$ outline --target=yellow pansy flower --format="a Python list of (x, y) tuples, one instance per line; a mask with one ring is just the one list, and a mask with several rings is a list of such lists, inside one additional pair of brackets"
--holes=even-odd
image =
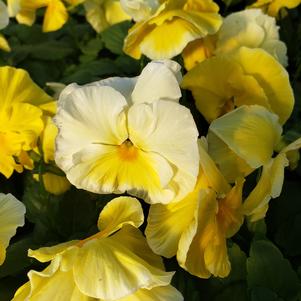
[(230, 186), (207, 153), (204, 139), (199, 147), (200, 155), (200, 170), (197, 183), (193, 191), (179, 202), (166, 205), (159, 204), (151, 205), (146, 232), (147, 241), (154, 252), (167, 257), (171, 257), (177, 254), (177, 259), (181, 267), (182, 267), (190, 273), (201, 278), (208, 278), (212, 275), (220, 277), (225, 277), (229, 274), (231, 266), (228, 257), (227, 252), (226, 239), (234, 235), (239, 229), (243, 221), (242, 208), (242, 195), (243, 179), (238, 179), (234, 187)]
[(127, 13), (123, 11), (119, 0), (85, 0), (84, 5), (86, 12), (86, 17), (88, 22), (89, 22), (96, 32), (100, 33), (101, 32), (110, 26), (123, 21), (132, 19)]
[[(24, 24), (31, 26), (35, 22), (36, 16), (36, 10), (40, 8), (46, 7), (46, 9), (43, 24), (43, 31), (48, 32), (55, 31), (59, 29), (67, 22), (68, 18), (68, 12), (63, 0), (8, 0), (9, 11), (11, 17), (15, 17), (19, 23)], [(66, 3), (70, 5), (76, 5), (83, 2), (85, 0), (65, 0)]]
[[(44, 125), (45, 123), (44, 129), (40, 137), (41, 148), (43, 156), (43, 161), (47, 164), (54, 164), (55, 143), (55, 139), (57, 135), (58, 131), (57, 127), (55, 125), (52, 120), (50, 116), (44, 116)], [(42, 177), (43, 184), (46, 190), (51, 193), (57, 195), (61, 194), (67, 191), (71, 187), (70, 183), (65, 176), (57, 175), (50, 172), (46, 172), (41, 175)], [(36, 180), (40, 180), (40, 175), (34, 173), (34, 177)]]
[(273, 17), (277, 17), (279, 13), (282, 8), (286, 8), (291, 9), (296, 7), (301, 4), (301, 0), (257, 0), (257, 1), (250, 6), (250, 7), (257, 8), (261, 8), (264, 12)]
[[(262, 106), (254, 105), (250, 106), (242, 106), (231, 112), (217, 119), (211, 123), (208, 134), (209, 152), (212, 157), (221, 170), (228, 181), (233, 182), (239, 176), (243, 177), (248, 175), (256, 169), (262, 167), (262, 173), (257, 185), (246, 199), (243, 205), (244, 214), (250, 216), (251, 221), (254, 221), (264, 217), (267, 210), (270, 199), (278, 197), (282, 189), (284, 174), (284, 169), (289, 163), (287, 157), (287, 153), (301, 147), (301, 138), (291, 144), (281, 149), (279, 146), (281, 139), (282, 128), (278, 120), (278, 116), (272, 113)], [(277, 150), (279, 154), (273, 157), (273, 153)]]
[(100, 214), (98, 223), (99, 232), (94, 235), (83, 240), (76, 240), (50, 247), (43, 248), (33, 251), (29, 249), (29, 256), (33, 257), (42, 262), (52, 261), (43, 272), (29, 271), (29, 282), (23, 285), (16, 293), (13, 301), (25, 300), (34, 301), (43, 299), (62, 301), (90, 300), (109, 301), (113, 300), (124, 301), (137, 300), (180, 301), (184, 299), (179, 292), (169, 284), (174, 272), (165, 272), (163, 263), (160, 257), (152, 253), (138, 227), (143, 223), (144, 218), (141, 206), (137, 199), (129, 197), (120, 197), (114, 199), (106, 205)]
[(122, 193), (126, 191), (142, 198), (151, 203), (168, 203), (172, 200), (180, 199), (192, 190), (196, 182), (198, 172), (199, 158), (197, 143), (198, 132), (192, 116), (189, 110), (177, 102), (182, 94), (178, 83), (181, 79), (180, 65), (172, 61), (159, 61), (149, 63), (138, 77), (132, 78), (123, 78), (115, 77), (86, 85), (81, 87), (74, 84), (67, 86), (60, 95), (58, 112), (54, 121), (60, 130), (56, 142), (56, 150), (55, 159), (57, 164), (66, 174), (71, 183), (78, 188), (97, 193)]
[(25, 216), (24, 218), (25, 212), (25, 206), (12, 195), (10, 194), (6, 194), (0, 193), (0, 265), (2, 265), (5, 259), (6, 255), (6, 248), (8, 247), (10, 239), (16, 234), (16, 228), (24, 225)]
[(275, 18), (265, 15), (260, 9), (248, 9), (243, 11), (232, 13), (226, 17), (217, 35), (217, 47), (215, 53), (216, 55), (232, 51), (244, 46), (251, 48), (261, 48), (268, 52), (278, 60), (282, 65), (287, 66), (287, 57), (286, 53), (287, 51), (285, 43), (279, 40), (279, 28), (276, 24)]
[(203, 115), (209, 123), (217, 118), (239, 106), (244, 105), (258, 104), (277, 114), (279, 117), (280, 124), (284, 124), (291, 114), (294, 106), (294, 97), (287, 72), (280, 63), (264, 50), (241, 47), (235, 52), (210, 58), (199, 64), (185, 75), (181, 87), (191, 90), (198, 109)]
[(14, 170), (21, 172), (23, 167), (33, 169), (33, 164), (26, 152), (33, 149), (36, 145), (37, 140), (43, 128), (42, 114), (44, 110), (48, 112), (53, 112), (52, 102), (52, 98), (48, 95), (32, 81), (28, 73), (21, 69), (16, 69), (12, 67), (0, 67), (0, 173), (9, 178), (12, 174)]
[(137, 23), (130, 29), (128, 35), (125, 40), (124, 49), (125, 53), (137, 59), (143, 54), (152, 59), (162, 59), (171, 58), (181, 53), (188, 43), (197, 39), (203, 38), (209, 34), (214, 34), (219, 28), (222, 22), (222, 18), (218, 13), (219, 7), (211, 0), (167, 0), (161, 4), (156, 13), (145, 20)]

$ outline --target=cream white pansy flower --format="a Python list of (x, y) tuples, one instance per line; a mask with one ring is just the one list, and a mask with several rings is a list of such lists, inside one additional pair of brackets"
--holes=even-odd
[(60, 96), (57, 114), (54, 121), (60, 130), (56, 142), (56, 163), (66, 174), (70, 182), (79, 188), (98, 193), (128, 193), (144, 198), (149, 203), (168, 203), (172, 200), (177, 200), (182, 198), (194, 188), (198, 173), (199, 157), (197, 143), (198, 132), (192, 116), (189, 110), (177, 102), (182, 95), (178, 84), (181, 79), (180, 66), (172, 61), (159, 61), (150, 63), (146, 66), (139, 77), (133, 78), (111, 78), (80, 87), (75, 84), (67, 86)]
[(50, 247), (42, 248), (33, 251), (29, 249), (29, 256), (33, 257), (42, 262), (51, 261), (50, 265), (42, 272), (32, 271), (28, 273), (29, 281), (19, 288), (12, 301), (22, 301), (26, 300), (35, 301), (47, 300), (66, 301), (77, 301), (81, 300), (94, 301), (183, 301), (183, 296), (169, 284), (174, 273), (165, 271), (162, 259), (151, 251), (138, 227), (143, 223), (144, 218), (142, 208), (138, 200), (130, 197), (120, 197), (114, 199), (105, 206), (99, 217), (98, 224), (99, 232), (83, 240), (75, 240)]
[(276, 58), (282, 65), (287, 66), (287, 49), (285, 43), (279, 40), (279, 28), (276, 24), (276, 19), (265, 14), (259, 9), (248, 9), (243, 11), (232, 13), (226, 17), (218, 33), (216, 54), (224, 53), (235, 50), (243, 46), (251, 48), (262, 48)]
[(6, 255), (6, 248), (8, 247), (10, 239), (16, 234), (17, 227), (25, 225), (24, 224), (25, 206), (12, 195), (10, 194), (6, 194), (0, 193), (0, 265), (2, 265), (5, 259)]

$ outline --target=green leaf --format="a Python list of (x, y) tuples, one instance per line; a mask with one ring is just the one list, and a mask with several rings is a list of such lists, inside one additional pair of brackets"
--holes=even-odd
[(113, 53), (119, 55), (123, 54), (123, 48), (124, 40), (127, 35), (128, 31), (132, 25), (132, 23), (128, 21), (126, 21), (114, 25), (108, 28), (104, 31), (102, 33), (102, 38), (105, 44), (105, 47), (111, 51)]
[(31, 265), (32, 261), (28, 256), (27, 258), (27, 252), (29, 248), (35, 248), (35, 244), (32, 235), (24, 238), (14, 243), (10, 244), (7, 250), (6, 258), (3, 265), (0, 268), (0, 278), (8, 276), (13, 276), (23, 271)]
[(300, 180), (296, 179), (295, 181), (286, 181), (284, 184), (281, 196), (277, 199), (272, 201), (271, 204), (267, 221), (269, 231), (274, 234), (274, 238), (278, 245), (282, 247), (288, 255), (292, 256), (296, 256), (301, 255), (301, 243), (295, 243), (301, 241), (301, 213), (300, 190)]
[(228, 250), (229, 257), (231, 264), (231, 271), (228, 277), (224, 278), (217, 278), (213, 277), (206, 281), (202, 282), (200, 291), (201, 293), (201, 300), (210, 301), (231, 301), (236, 300), (243, 301), (247, 301), (247, 294), (246, 271), (246, 256), (244, 252), (240, 250), (239, 245), (233, 244)]
[(288, 260), (284, 258), (278, 248), (270, 242), (265, 240), (254, 240), (251, 246), (250, 255), (247, 261), (247, 270), (248, 272), (247, 277), (248, 287), (251, 289), (258, 287), (266, 288), (270, 290), (278, 296), (286, 300), (294, 300), (299, 290), (299, 281), (297, 276), (290, 264)]
[(256, 287), (252, 289), (251, 294), (251, 301), (283, 301), (283, 299), (279, 298), (275, 293), (267, 288), (260, 287)]
[(78, 66), (74, 66), (67, 71), (68, 75), (64, 76), (63, 82), (67, 84), (75, 82), (79, 84), (85, 84), (90, 82), (99, 80), (105, 76), (110, 76), (115, 75), (119, 73), (119, 68), (115, 65), (113, 61), (109, 59), (101, 59), (101, 60), (85, 63)]

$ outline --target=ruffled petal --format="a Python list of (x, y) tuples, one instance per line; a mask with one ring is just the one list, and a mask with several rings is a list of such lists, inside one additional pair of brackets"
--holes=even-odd
[(67, 87), (61, 94), (59, 102), (59, 109), (54, 121), (59, 129), (59, 134), (56, 141), (57, 147), (55, 157), (57, 165), (67, 172), (74, 165), (72, 156), (87, 146), (97, 146), (101, 144), (115, 145), (119, 145), (128, 138), (126, 127), (126, 119), (124, 110), (127, 105), (125, 98), (118, 92), (112, 88), (107, 86), (90, 86), (78, 87), (72, 85)]
[(22, 69), (18, 69), (11, 67), (6, 66), (4, 67), (0, 67), (0, 99), (1, 107), (15, 103), (25, 102), (37, 106), (41, 106), (41, 105), (53, 102), (53, 99), (49, 96), (40, 88), (32, 81), (29, 75), (26, 71)]
[(280, 153), (276, 158), (272, 159), (266, 164), (263, 167), (262, 173), (258, 183), (246, 199), (243, 205), (244, 214), (251, 217), (250, 218), (251, 221), (255, 221), (263, 218), (265, 215), (268, 208), (268, 204), (271, 198), (275, 198), (279, 196), (281, 192), (283, 184), (284, 178), (284, 170), (288, 163), (285, 153)]
[(123, 298), (116, 300), (119, 301), (142, 301), (140, 300), (147, 301), (184, 301), (183, 297), (180, 292), (170, 285), (166, 286), (155, 287), (149, 290), (145, 289), (141, 289), (136, 292), (133, 294)]
[(181, 66), (177, 63), (173, 61), (169, 61), (157, 61), (149, 63), (143, 70), (139, 76), (131, 97), (133, 103), (150, 103), (154, 101), (161, 100), (168, 100), (178, 102), (181, 95), (181, 91), (179, 85), (179, 81), (181, 81), (181, 74), (180, 70)]
[(24, 225), (25, 219), (24, 215), (26, 210), (24, 205), (13, 196), (14, 195), (0, 193), (0, 265), (4, 263), (5, 257), (5, 250), (9, 244), (10, 239), (16, 234), (16, 229), (19, 227)]
[(137, 228), (143, 223), (144, 217), (141, 205), (137, 199), (130, 197), (119, 197), (110, 201), (104, 208), (101, 212), (99, 216), (98, 222), (98, 226), (99, 230), (106, 234), (108, 236), (114, 232), (118, 231), (120, 229), (125, 225), (131, 225)]
[(122, 241), (115, 239), (114, 235), (110, 237), (102, 239), (95, 239), (88, 242), (80, 249), (76, 260), (73, 267), (74, 280), (81, 292), (92, 297), (107, 300), (115, 300), (131, 294), (141, 288), (145, 288), (150, 289), (157, 286), (169, 285), (173, 273), (169, 273), (152, 266), (123, 245)]
[(178, 186), (175, 199), (181, 199), (188, 193), (193, 190), (198, 175), (199, 159), (197, 140), (198, 132), (191, 114), (189, 110), (183, 106), (173, 102), (162, 101), (158, 101), (150, 104), (135, 104), (129, 109), (128, 116), (128, 124), (129, 136), (134, 145), (147, 152), (156, 153), (163, 157), (172, 165), (174, 170), (182, 173), (178, 175), (180, 182), (177, 181), (177, 173), (173, 179), (178, 184), (183, 183), (183, 179), (186, 178), (186, 183), (185, 187)]
[(251, 106), (242, 106), (231, 112), (217, 119), (211, 123), (209, 130), (219, 137), (231, 150), (253, 168), (257, 168), (267, 163), (272, 156), (275, 147), (280, 140), (282, 129), (278, 121), (278, 117), (260, 106), (255, 105)]

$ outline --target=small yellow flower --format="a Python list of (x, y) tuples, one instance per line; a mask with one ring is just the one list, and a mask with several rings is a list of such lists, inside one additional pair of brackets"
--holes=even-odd
[(28, 73), (21, 69), (17, 69), (10, 67), (0, 67), (0, 157), (0, 172), (8, 178), (11, 176), (14, 170), (21, 172), (24, 167), (29, 169), (33, 168), (32, 162), (28, 156), (27, 152), (35, 148), (39, 136), (43, 128), (42, 114), (44, 110), (50, 112), (53, 108), (53, 103), (52, 98), (48, 95), (32, 81)]
[(249, 7), (254, 8), (261, 8), (264, 12), (273, 17), (274, 17), (278, 16), (280, 11), (282, 8), (286, 8), (291, 9), (296, 7), (301, 4), (301, 0), (258, 0)]
[(143, 21), (137, 23), (130, 29), (124, 45), (124, 52), (138, 60), (143, 54), (152, 59), (164, 59), (171, 58), (181, 53), (188, 43), (197, 39), (203, 38), (209, 34), (214, 34), (219, 28), (222, 22), (222, 18), (218, 13), (219, 7), (211, 0), (169, 0), (163, 2), (155, 14)]
[[(251, 221), (254, 221), (264, 217), (267, 210), (270, 199), (278, 197), (281, 193), (284, 176), (284, 169), (289, 163), (287, 157), (288, 152), (301, 148), (301, 138), (291, 144), (279, 150), (278, 148), (281, 138), (282, 128), (278, 120), (278, 116), (270, 112), (261, 106), (255, 105), (250, 106), (242, 106), (231, 112), (217, 119), (211, 123), (208, 134), (209, 152), (212, 157), (221, 170), (224, 175), (230, 182), (234, 182), (237, 177), (243, 177), (248, 175), (256, 169), (262, 167), (262, 172), (259, 181), (254, 189), (247, 198), (243, 205), (244, 214), (250, 216)], [(277, 150), (279, 154), (273, 157), (273, 153)]]
[(294, 106), (294, 97), (287, 72), (280, 63), (264, 50), (241, 47), (237, 51), (210, 58), (199, 64), (185, 75), (181, 86), (192, 91), (198, 109), (204, 116), (209, 123), (226, 113), (242, 105), (258, 104), (277, 114), (281, 124), (284, 124), (291, 114)]
[[(42, 133), (40, 137), (41, 148), (43, 156), (43, 161), (47, 164), (54, 164), (55, 141), (58, 131), (50, 116), (44, 116), (44, 123), (45, 125)], [(70, 183), (65, 176), (57, 175), (50, 172), (45, 172), (47, 173), (42, 174), (42, 178), (43, 184), (46, 190), (51, 193), (57, 195), (61, 194), (67, 191), (71, 187)], [(40, 175), (34, 174), (34, 180), (40, 180)]]
[(234, 187), (230, 186), (207, 153), (204, 139), (199, 147), (200, 153), (200, 171), (197, 184), (192, 192), (179, 202), (166, 205), (156, 204), (151, 206), (146, 231), (146, 235), (149, 245), (155, 253), (168, 257), (177, 255), (177, 259), (180, 265), (191, 274), (203, 278), (208, 278), (212, 275), (220, 277), (226, 277), (229, 273), (231, 268), (227, 253), (226, 239), (234, 235), (239, 229), (243, 221), (242, 208), (242, 195), (243, 179), (238, 179)]
[(60, 130), (56, 142), (57, 147), (55, 157), (57, 165), (65, 172), (69, 181), (78, 188), (97, 193), (122, 193), (126, 191), (142, 198), (151, 203), (168, 203), (172, 200), (182, 198), (193, 189), (197, 179), (199, 160), (197, 141), (198, 132), (192, 116), (189, 110), (178, 103), (181, 93), (178, 81), (181, 79), (180, 66), (172, 61), (157, 61), (149, 64), (145, 67), (139, 77), (131, 78), (111, 78), (80, 87), (74, 84), (67, 86), (60, 95), (58, 112), (54, 121)]
[(262, 48), (276, 58), (282, 65), (287, 66), (287, 57), (286, 53), (287, 51), (285, 43), (279, 40), (279, 28), (276, 24), (275, 18), (265, 15), (260, 9), (248, 9), (243, 11), (232, 13), (226, 17), (217, 35), (217, 47), (215, 53), (216, 55), (233, 51), (243, 46), (250, 48)]
[(88, 22), (89, 22), (96, 32), (100, 33), (101, 32), (110, 26), (123, 21), (132, 19), (131, 17), (124, 12), (122, 8), (119, 0), (85, 0), (84, 5), (86, 12), (86, 17)]
[(6, 255), (6, 248), (8, 247), (10, 239), (16, 234), (16, 228), (24, 225), (25, 206), (12, 195), (10, 194), (6, 194), (0, 193), (0, 265), (2, 265), (5, 259)]
[[(48, 32), (55, 31), (59, 29), (67, 22), (68, 18), (68, 12), (63, 0), (8, 0), (8, 4), (10, 15), (11, 17), (15, 17), (19, 23), (24, 24), (31, 26), (35, 22), (36, 16), (36, 10), (43, 7), (46, 7), (46, 10), (43, 23), (43, 31)], [(73, 6), (83, 2), (85, 0), (65, 0), (66, 3)]]
[(51, 261), (50, 265), (42, 272), (30, 271), (28, 275), (30, 280), (17, 291), (12, 301), (19, 301), (23, 300), (38, 301), (42, 297), (46, 300), (70, 301), (83, 300), (115, 301), (148, 300), (183, 301), (183, 296), (169, 284), (174, 272), (165, 272), (163, 263), (160, 257), (152, 253), (138, 227), (142, 224), (144, 219), (142, 209), (138, 200), (128, 197), (120, 197), (114, 199), (106, 205), (99, 216), (98, 225), (100, 232), (83, 240), (77, 240), (50, 247), (43, 248), (33, 251), (29, 249), (29, 256), (33, 257), (42, 262)]

